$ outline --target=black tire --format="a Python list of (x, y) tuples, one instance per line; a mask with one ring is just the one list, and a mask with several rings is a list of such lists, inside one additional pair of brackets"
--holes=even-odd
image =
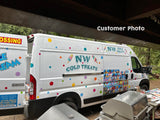
[(149, 88), (147, 84), (142, 84), (140, 87), (140, 88), (145, 90), (145, 91), (149, 90)]
[(78, 111), (78, 107), (77, 106), (74, 102), (69, 101), (65, 101), (67, 102), (63, 102), (75, 110)]

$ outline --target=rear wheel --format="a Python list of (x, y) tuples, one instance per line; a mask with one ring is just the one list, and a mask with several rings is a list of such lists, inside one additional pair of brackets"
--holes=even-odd
[(77, 106), (74, 102), (69, 101), (65, 101), (67, 102), (63, 102), (75, 110), (78, 111), (78, 107)]
[(147, 84), (142, 84), (140, 87), (140, 88), (145, 90), (145, 91), (149, 90), (149, 88)]

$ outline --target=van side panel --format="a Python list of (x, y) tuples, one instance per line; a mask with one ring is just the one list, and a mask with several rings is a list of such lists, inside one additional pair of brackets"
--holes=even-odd
[(2, 34), (1, 32), (0, 37), (0, 89), (0, 109), (4, 109), (21, 108), (23, 107), (24, 96), (25, 92), (24, 94), (25, 86), (24, 88), (26, 73), (26, 58), (25, 60), (27, 53), (27, 39), (25, 36), (6, 34)]

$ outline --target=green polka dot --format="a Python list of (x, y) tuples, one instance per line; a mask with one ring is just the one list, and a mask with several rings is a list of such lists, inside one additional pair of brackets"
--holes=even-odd
[(131, 54), (132, 54), (131, 50), (130, 53)]
[(64, 82), (64, 80), (61, 81)]
[(23, 91), (21, 91), (21, 94), (23, 94)]
[(100, 94), (102, 94), (102, 91), (100, 89)]

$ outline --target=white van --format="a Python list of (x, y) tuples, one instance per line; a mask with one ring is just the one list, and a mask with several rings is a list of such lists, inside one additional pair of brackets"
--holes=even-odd
[(96, 104), (101, 103), (106, 101), (106, 99), (114, 96), (119, 93), (125, 92), (129, 89), (133, 89), (138, 86), (139, 86), (143, 89), (149, 90), (149, 81), (147, 76), (144, 72), (145, 68), (144, 69), (133, 51), (128, 46), (124, 45), (120, 45), (98, 42), (82, 40), (78, 39), (41, 34), (35, 34), (30, 36), (30, 40), (28, 38), (31, 57), (30, 76), (31, 88), (30, 92), (29, 109), (29, 116), (33, 117), (38, 116), (39, 111), (41, 114), (44, 112), (50, 107), (54, 105), (62, 102), (66, 103), (75, 109), (77, 109)]
[[(128, 46), (83, 40), (71, 38), (55, 36), (53, 35), (37, 34), (29, 35), (27, 44), (27, 38), (23, 36), (7, 34), (0, 34), (0, 83), (1, 81), (0, 88), (0, 109), (4, 109), (12, 108), (23, 107), (23, 101), (27, 100), (29, 103), (28, 109), (29, 117), (33, 118), (37, 117), (43, 113), (52, 106), (63, 102), (66, 103), (72, 107), (77, 110), (81, 108), (104, 102), (105, 102), (107, 98), (113, 97), (119, 93), (123, 93), (129, 89), (133, 89), (138, 86), (139, 86), (143, 89), (149, 90), (149, 81), (147, 76), (145, 72), (150, 71), (146, 68), (142, 67), (142, 66), (135, 54)], [(25, 100), (24, 100), (24, 83), (30, 84), (30, 89), (28, 86), (29, 96), (29, 100), (27, 97), (27, 91), (26, 94)], [(12, 39), (20, 40), (19, 44), (15, 44)], [(30, 68), (26, 67), (30, 64)], [(15, 65), (12, 65), (12, 60)], [(26, 76), (30, 75), (30, 77)]]
[(0, 110), (11, 109), (18, 108), (22, 108), (24, 107), (23, 104), (25, 92), (25, 88), (26, 74), (26, 64), (27, 46), (27, 37), (25, 36), (9, 34), (0, 33)]

